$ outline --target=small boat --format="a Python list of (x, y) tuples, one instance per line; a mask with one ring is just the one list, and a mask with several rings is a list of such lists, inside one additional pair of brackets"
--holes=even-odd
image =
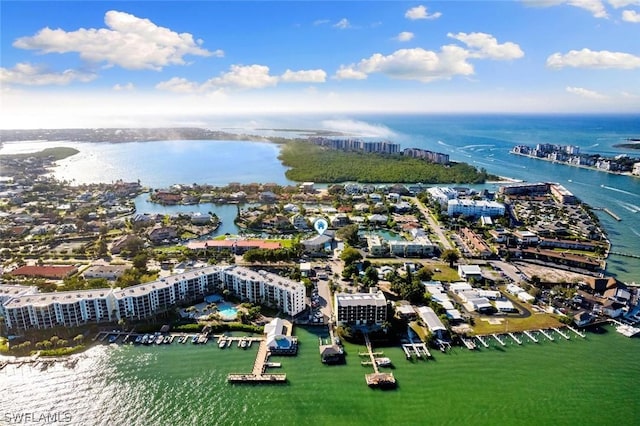
[(163, 342), (165, 344), (169, 344), (171, 341), (171, 336), (168, 335), (164, 337)]
[(240, 342), (240, 346), (242, 349), (246, 349), (247, 347), (247, 341), (246, 339), (242, 339)]
[(226, 339), (221, 339), (219, 343), (219, 348), (224, 349), (226, 346)]
[(116, 335), (110, 335), (108, 341), (110, 343), (115, 343), (118, 338), (118, 336)]
[(391, 362), (390, 358), (384, 357), (380, 358), (375, 358), (375, 361), (377, 365), (382, 367), (391, 366), (392, 362)]
[(198, 342), (198, 335), (194, 335), (191, 340), (191, 341), (193, 344), (197, 344)]
[(183, 335), (183, 339), (181, 343), (185, 344), (189, 340), (189, 336), (188, 335), (185, 335), (184, 337)]
[(158, 345), (162, 344), (164, 341), (164, 337), (162, 335), (158, 335), (155, 340), (155, 343)]
[(208, 341), (208, 336), (206, 334), (202, 334), (198, 339), (198, 343), (202, 344), (206, 344)]
[(180, 336), (178, 339), (178, 343), (180, 344), (183, 343), (185, 336)]
[(141, 342), (141, 343), (146, 345), (147, 343), (148, 345), (149, 338), (150, 337), (146, 334), (142, 337)]

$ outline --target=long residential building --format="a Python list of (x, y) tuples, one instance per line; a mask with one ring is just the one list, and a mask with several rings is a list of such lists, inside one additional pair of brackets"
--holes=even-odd
[(265, 305), (279, 309), (286, 314), (294, 316), (305, 310), (305, 288), (303, 284), (265, 271), (258, 272), (245, 268), (234, 266), (226, 267), (210, 266), (163, 278), (156, 281), (124, 288), (44, 293), (39, 293), (33, 287), (0, 285), (0, 314), (4, 315), (7, 328), (11, 330), (40, 329), (58, 326), (74, 327), (94, 323), (108, 323), (124, 319), (136, 321), (148, 318), (171, 309), (179, 304), (192, 302), (202, 299), (206, 295), (227, 289), (241, 300)]
[(380, 325), (387, 320), (387, 302), (382, 292), (378, 291), (377, 293), (335, 293), (334, 298), (334, 306), (336, 314), (336, 322), (338, 326), (349, 324), (356, 325)]
[(451, 216), (458, 214), (465, 216), (476, 216), (474, 217), (487, 216), (491, 217), (502, 216), (505, 214), (505, 206), (501, 203), (483, 200), (457, 199), (449, 200), (447, 204), (447, 215)]

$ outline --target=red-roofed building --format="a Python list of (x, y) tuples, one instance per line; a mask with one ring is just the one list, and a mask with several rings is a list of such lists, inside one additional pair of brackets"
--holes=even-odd
[(20, 276), (39, 278), (55, 279), (60, 280), (72, 275), (78, 271), (77, 267), (72, 265), (66, 266), (57, 266), (49, 265), (37, 266), (26, 266), (20, 267), (10, 272), (11, 275)]

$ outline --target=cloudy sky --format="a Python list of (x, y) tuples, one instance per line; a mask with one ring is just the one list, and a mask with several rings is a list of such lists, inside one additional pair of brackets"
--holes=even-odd
[(334, 2), (161, 1), (62, 2), (2, 1), (0, 75), (2, 128), (149, 125), (185, 123), (188, 117), (233, 114), (353, 113), (516, 112), (595, 112), (640, 113), (640, 0), (528, 0), (516, 1), (383, 2), (379, 1)]

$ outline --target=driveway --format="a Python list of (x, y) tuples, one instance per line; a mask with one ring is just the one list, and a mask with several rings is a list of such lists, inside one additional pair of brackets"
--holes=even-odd
[(436, 234), (443, 249), (443, 251), (453, 249), (453, 248), (449, 241), (446, 237), (442, 229), (431, 215), (429, 210), (419, 201), (417, 197), (411, 197), (412, 200), (419, 209), (423, 215), (426, 219), (432, 231)]

